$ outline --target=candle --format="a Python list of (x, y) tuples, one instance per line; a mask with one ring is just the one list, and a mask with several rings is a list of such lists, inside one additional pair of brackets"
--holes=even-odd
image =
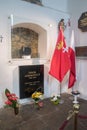
[(10, 15), (11, 21), (11, 26), (13, 26), (13, 14)]

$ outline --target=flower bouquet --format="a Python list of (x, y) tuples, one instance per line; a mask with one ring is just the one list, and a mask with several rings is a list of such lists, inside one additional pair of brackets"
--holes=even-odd
[(51, 102), (54, 102), (52, 103), (56, 105), (59, 104), (60, 100), (60, 97), (57, 95), (55, 95), (51, 97)]
[(43, 97), (43, 93), (35, 91), (32, 95), (32, 99), (34, 100), (35, 104), (35, 106), (39, 109), (41, 107), (43, 107), (43, 101), (42, 103)]
[(18, 114), (19, 107), (18, 98), (14, 93), (11, 93), (6, 87), (5, 92), (5, 94), (7, 98), (7, 100), (5, 102), (5, 107), (10, 107), (14, 108), (15, 115), (16, 114)]

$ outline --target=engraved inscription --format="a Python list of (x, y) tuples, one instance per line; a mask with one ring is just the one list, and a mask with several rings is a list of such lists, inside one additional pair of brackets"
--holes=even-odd
[(44, 90), (44, 65), (33, 65), (29, 66), (20, 66), (19, 69), (19, 76), (20, 90), (20, 98), (23, 98), (30, 97), (32, 93), (38, 90), (39, 91), (43, 92)]

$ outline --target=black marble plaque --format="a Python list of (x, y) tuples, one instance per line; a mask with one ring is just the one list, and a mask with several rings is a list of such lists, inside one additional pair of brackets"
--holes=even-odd
[(32, 93), (36, 91), (40, 91), (40, 92), (44, 93), (44, 65), (29, 65), (27, 66), (19, 66), (19, 85), (20, 99), (31, 97)]

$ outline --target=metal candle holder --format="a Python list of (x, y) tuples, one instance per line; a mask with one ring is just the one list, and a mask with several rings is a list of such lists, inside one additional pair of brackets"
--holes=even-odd
[(72, 91), (73, 97), (74, 95), (74, 99), (73, 103), (76, 104), (78, 103), (77, 98), (78, 97), (80, 93), (77, 91)]

